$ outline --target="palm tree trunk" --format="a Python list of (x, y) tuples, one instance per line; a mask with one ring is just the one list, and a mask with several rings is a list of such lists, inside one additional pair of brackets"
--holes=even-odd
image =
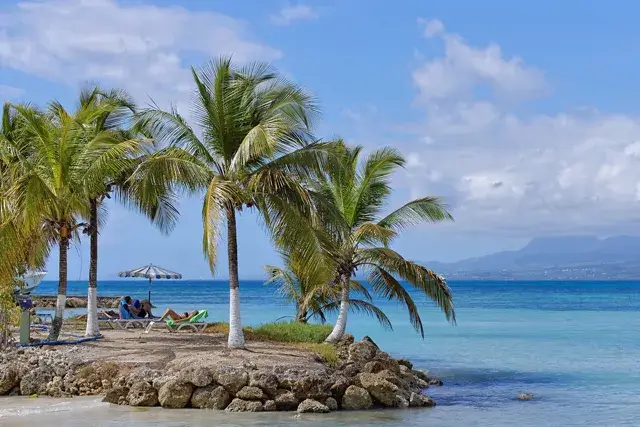
[(87, 320), (85, 336), (90, 337), (100, 335), (97, 310), (97, 280), (98, 258), (98, 203), (96, 199), (90, 199), (90, 206), (89, 230), (90, 242), (90, 255), (89, 278), (88, 290), (87, 311)]
[(67, 261), (69, 242), (69, 237), (63, 232), (59, 242), (59, 280), (57, 301), (55, 315), (52, 324), (50, 333), (48, 337), (48, 341), (54, 341), (58, 339), (62, 327), (66, 301), (67, 285)]
[(337, 342), (342, 339), (346, 329), (348, 310), (349, 312), (349, 293), (350, 289), (349, 282), (349, 278), (346, 278), (343, 276), (341, 281), (342, 285), (342, 289), (341, 302), (338, 317), (331, 333), (326, 339), (325, 342), (329, 343), (333, 343)]
[(228, 344), (228, 348), (244, 348), (245, 341), (243, 333), (240, 311), (239, 286), (238, 267), (237, 233), (235, 211), (232, 205), (227, 208), (227, 223), (228, 253), (229, 271), (230, 293), (229, 333)]

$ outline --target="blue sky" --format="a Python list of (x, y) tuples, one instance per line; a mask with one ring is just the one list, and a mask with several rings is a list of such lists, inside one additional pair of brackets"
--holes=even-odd
[[(557, 234), (635, 234), (640, 213), (640, 123), (638, 112), (640, 59), (634, 53), (640, 37), (635, 18), (640, 7), (633, 1), (617, 1), (614, 6), (594, 1), (483, 2), (419, 1), (390, 2), (376, 1), (187, 1), (46, 0), (14, 2), (0, 3), (0, 99), (42, 104), (53, 98), (71, 105), (79, 87), (87, 81), (129, 89), (142, 104), (150, 97), (164, 105), (172, 101), (186, 111), (191, 87), (187, 68), (219, 54), (232, 53), (237, 61), (266, 60), (319, 96), (324, 114), (316, 130), (321, 137), (339, 136), (370, 149), (391, 144), (401, 150), (408, 159), (407, 169), (394, 177), (395, 190), (390, 208), (418, 195), (441, 195), (451, 204), (456, 223), (416, 227), (399, 240), (396, 247), (411, 259), (448, 261), (521, 246), (534, 236)], [(101, 235), (100, 278), (112, 278), (119, 270), (151, 262), (179, 271), (189, 278), (211, 277), (201, 253), (200, 201), (197, 197), (181, 203), (182, 220), (171, 236), (163, 236), (135, 214), (111, 205), (108, 223)], [(250, 214), (239, 220), (240, 275), (244, 278), (263, 278), (263, 265), (280, 262), (267, 237)], [(70, 279), (87, 278), (88, 248), (83, 242), (72, 249)], [(218, 278), (226, 277), (225, 249), (221, 245)], [(49, 264), (50, 278), (56, 277), (57, 256), (52, 256)]]

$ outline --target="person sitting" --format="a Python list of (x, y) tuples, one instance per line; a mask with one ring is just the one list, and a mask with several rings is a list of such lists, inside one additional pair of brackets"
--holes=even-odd
[(142, 301), (136, 300), (134, 302), (130, 296), (126, 296), (121, 302), (121, 318), (139, 318), (152, 317), (150, 304), (147, 300)]
[(134, 300), (133, 303), (133, 307), (132, 311), (139, 317), (143, 318), (146, 317), (151, 318), (154, 316), (151, 312), (151, 303), (147, 300), (139, 301), (141, 300)]
[(199, 311), (198, 310), (190, 312), (184, 312), (183, 314), (179, 314), (175, 312), (175, 311), (171, 309), (167, 309), (163, 315), (161, 316), (160, 321), (162, 321), (166, 319), (166, 318), (170, 318), (175, 321), (181, 321), (181, 322), (190, 320), (193, 317), (199, 313)]

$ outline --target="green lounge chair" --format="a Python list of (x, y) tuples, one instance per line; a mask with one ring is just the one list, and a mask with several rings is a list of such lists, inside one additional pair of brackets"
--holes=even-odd
[[(195, 332), (202, 332), (207, 325), (203, 320), (208, 317), (208, 312), (205, 308), (205, 310), (199, 310), (198, 313), (188, 320), (186, 321), (176, 321), (172, 319), (166, 319), (165, 324), (167, 328), (170, 332), (177, 332), (183, 329), (189, 329)], [(147, 327), (145, 331), (147, 333), (149, 332), (155, 323), (156, 322), (151, 322)]]

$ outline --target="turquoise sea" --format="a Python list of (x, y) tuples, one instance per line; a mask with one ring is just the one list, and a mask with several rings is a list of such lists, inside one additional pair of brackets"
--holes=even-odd
[[(431, 410), (383, 411), (359, 413), (344, 413), (296, 418), (291, 414), (236, 415), (199, 411), (139, 410), (102, 404), (95, 398), (64, 401), (40, 399), (0, 399), (0, 426), (42, 425), (78, 426), (199, 426), (439, 426), (640, 426), (640, 282), (452, 282), (459, 325), (451, 327), (425, 298), (420, 298), (426, 333), (424, 340), (413, 331), (404, 312), (397, 304), (384, 301), (377, 302), (391, 317), (395, 330), (387, 332), (369, 318), (351, 315), (348, 330), (358, 338), (368, 334), (389, 353), (410, 359), (420, 368), (427, 369), (444, 380), (445, 386), (427, 391), (439, 404)], [(226, 319), (228, 312), (228, 283), (221, 281), (183, 281), (154, 281), (152, 299), (159, 311), (168, 306), (183, 311), (207, 307), (213, 321)], [(244, 324), (258, 324), (291, 314), (291, 308), (271, 289), (256, 281), (243, 281), (241, 285), (242, 312)], [(130, 295), (141, 299), (146, 297), (147, 283), (143, 281), (101, 281), (99, 295)], [(86, 294), (86, 282), (71, 282), (69, 295)], [(38, 293), (55, 294), (55, 282), (42, 282)], [(518, 401), (516, 395), (523, 392), (534, 393), (534, 401)]]

